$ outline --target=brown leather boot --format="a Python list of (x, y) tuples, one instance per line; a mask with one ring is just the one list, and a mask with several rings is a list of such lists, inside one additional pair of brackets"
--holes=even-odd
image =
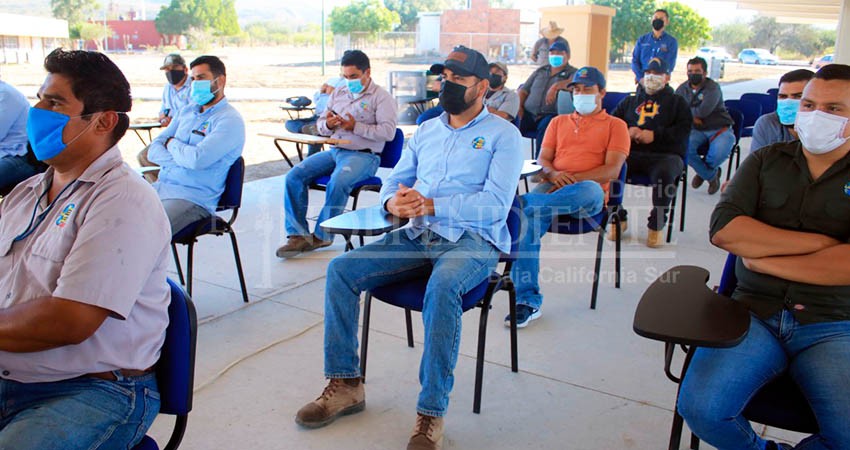
[(289, 258), (310, 250), (312, 240), (310, 236), (299, 236), (297, 235), (288, 237), (287, 243), (277, 249), (276, 256), (280, 258)]
[(664, 229), (659, 230), (655, 230), (651, 229), (648, 229), (648, 233), (646, 245), (651, 248), (657, 248), (663, 246), (665, 240), (664, 233)]
[(417, 414), (416, 423), (407, 446), (407, 450), (438, 450), (442, 449), (444, 421), (442, 417), (434, 417), (421, 414)]
[(295, 420), (299, 425), (309, 428), (319, 428), (331, 423), (338, 417), (357, 413), (365, 410), (365, 389), (359, 378), (351, 379), (332, 379), (324, 390), (320, 397), (304, 406), (297, 412)]

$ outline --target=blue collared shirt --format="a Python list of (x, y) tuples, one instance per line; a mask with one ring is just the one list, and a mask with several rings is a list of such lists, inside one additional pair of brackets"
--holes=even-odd
[(30, 105), (25, 96), (19, 91), (7, 83), (0, 81), (0, 157), (13, 156), (20, 156), (26, 154), (27, 135), (26, 128), (28, 113)]
[(672, 73), (675, 68), (678, 50), (678, 43), (676, 38), (663, 31), (660, 38), (655, 38), (654, 34), (651, 32), (639, 37), (634, 48), (632, 57), (631, 68), (637, 79), (642, 79), (646, 68), (652, 58), (657, 57), (665, 61), (667, 67), (668, 73)]
[[(203, 113), (198, 105), (188, 105), (152, 143), (149, 149), (148, 159), (161, 167), (158, 180), (154, 185), (161, 199), (182, 199), (187, 200), (214, 212), (224, 188), (226, 177), (230, 167), (242, 153), (245, 140), (245, 124), (239, 112), (229, 104), (226, 97)], [(174, 137), (165, 148), (164, 144), (169, 137)]]
[(457, 242), (465, 231), (478, 234), (503, 252), (510, 252), (511, 238), (505, 221), (513, 201), (523, 163), (520, 134), (516, 127), (485, 109), (463, 128), (455, 129), (448, 124), (448, 113), (443, 113), (438, 119), (424, 122), (409, 141), (398, 163), (383, 184), (380, 195), (382, 204), (394, 196), (400, 183), (406, 186), (412, 186), (425, 197), (434, 199), (434, 216), (416, 217), (407, 233), (412, 238), (419, 236), (426, 228), (453, 242)]
[(162, 97), (162, 101), (160, 113), (164, 113), (166, 109), (170, 111), (165, 115), (174, 119), (182, 109), (191, 104), (190, 94), (190, 86), (192, 82), (192, 78), (188, 78), (181, 88), (177, 89), (169, 83), (164, 86)]

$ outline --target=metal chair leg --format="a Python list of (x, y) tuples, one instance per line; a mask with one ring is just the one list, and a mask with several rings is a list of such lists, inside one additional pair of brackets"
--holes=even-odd
[(481, 308), (481, 313), (479, 325), (478, 348), (476, 363), (476, 373), (474, 395), (473, 412), (480, 415), (481, 395), (483, 380), (483, 374), (484, 356), (486, 340), (486, 329), (490, 306), (488, 305)]
[(516, 302), (516, 291), (512, 281), (508, 281), (508, 286), (506, 287), (508, 291), (509, 297), (510, 333), (511, 349), (511, 368), (512, 372), (518, 372), (518, 354), (517, 331)]
[(690, 448), (692, 450), (699, 450), (700, 440), (694, 433), (691, 433)]
[(685, 222), (686, 205), (687, 193), (687, 175), (685, 174), (682, 179), (682, 199), (681, 203), (680, 224), (680, 232), (684, 232)]
[(174, 261), (178, 275), (179, 279), (181, 285), (186, 286), (186, 284), (183, 273), (181, 265), (177, 251), (176, 244), (172, 242), (171, 245)]
[(410, 309), (405, 308), (406, 330), (407, 337), (408, 347), (413, 348), (414, 346), (411, 311)]
[(361, 379), (365, 384), (366, 376), (366, 371), (368, 347), (369, 332), (370, 326), (371, 304), (372, 296), (367, 290), (365, 297), (363, 312), (363, 325), (361, 333), (361, 356), (360, 365)]
[(227, 232), (230, 236), (238, 275), (244, 304), (249, 302), (243, 270), (236, 237), (235, 232), (232, 228)]
[(190, 242), (187, 247), (188, 247), (187, 252), (187, 292), (190, 297), (192, 297), (193, 287), (193, 250), (194, 242)]
[(594, 267), (594, 275), (591, 298), (590, 308), (594, 310), (596, 309), (596, 305), (599, 283), (600, 274), (601, 266), (601, 259), (603, 240), (603, 234), (605, 230), (604, 228), (600, 228), (599, 234), (597, 242), (595, 266)]
[(616, 227), (615, 235), (616, 233), (615, 246), (615, 288), (619, 289), (621, 282), (621, 240), (622, 230), (620, 221), (619, 216), (614, 216), (614, 223)]
[(675, 221), (675, 212), (678, 194), (678, 185), (679, 179), (677, 178), (675, 182), (675, 188), (674, 192), (676, 192), (669, 207), (667, 211), (667, 219), (666, 223), (667, 229), (667, 237), (666, 242), (670, 243), (672, 239), (672, 228)]

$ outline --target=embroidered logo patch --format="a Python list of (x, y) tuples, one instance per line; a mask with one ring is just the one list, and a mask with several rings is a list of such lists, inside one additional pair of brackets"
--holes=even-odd
[(204, 134), (206, 134), (210, 125), (209, 121), (206, 121), (202, 123), (198, 130), (199, 131)]
[(472, 147), (475, 149), (479, 150), (483, 148), (485, 144), (485, 139), (482, 137), (477, 137), (473, 139), (472, 143)]
[(843, 190), (845, 194), (845, 195), (850, 196), (850, 182), (848, 182), (844, 185)]
[(365, 101), (361, 101), (359, 107), (360, 105), (360, 108), (364, 110), (364, 111), (368, 109), (368, 103)]
[(61, 228), (64, 228), (70, 216), (73, 212), (76, 206), (74, 203), (72, 203), (67, 205), (59, 215), (55, 221), (55, 225)]

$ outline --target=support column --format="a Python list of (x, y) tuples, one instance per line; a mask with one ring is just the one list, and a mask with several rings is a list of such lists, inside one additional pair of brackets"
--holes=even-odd
[(841, 11), (839, 17), (838, 31), (836, 39), (835, 58), (835, 62), (846, 64), (850, 64), (850, 0), (842, 0)]

